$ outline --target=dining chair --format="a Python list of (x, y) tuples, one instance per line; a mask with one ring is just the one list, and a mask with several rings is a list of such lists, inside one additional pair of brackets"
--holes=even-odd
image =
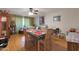
[(33, 37), (30, 36), (28, 32), (24, 31), (25, 37), (25, 50), (30, 51), (32, 51), (34, 47), (33, 44)]
[(38, 46), (39, 51), (40, 51), (42, 47), (42, 50), (47, 51), (51, 51), (52, 49), (52, 44), (51, 37), (53, 33), (53, 30), (51, 29), (47, 29), (47, 32), (44, 39), (40, 40), (39, 39)]

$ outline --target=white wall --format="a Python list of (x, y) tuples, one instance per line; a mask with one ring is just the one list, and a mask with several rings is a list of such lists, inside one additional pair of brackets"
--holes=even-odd
[[(49, 26), (50, 27), (54, 28), (59, 27), (62, 31), (63, 32), (65, 33), (68, 29), (72, 28), (76, 28), (79, 29), (79, 10), (73, 9), (75, 10), (65, 10), (55, 13), (52, 12), (47, 14), (45, 17), (45, 24)], [(61, 21), (59, 22), (53, 22), (53, 16), (59, 16), (60, 14), (61, 18)]]
[(39, 26), (39, 16), (36, 16), (35, 19), (35, 25), (38, 26)]

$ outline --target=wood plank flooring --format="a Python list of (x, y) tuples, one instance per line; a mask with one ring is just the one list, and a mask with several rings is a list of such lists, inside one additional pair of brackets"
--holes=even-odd
[(24, 51), (25, 39), (23, 35), (15, 34), (17, 35), (11, 35), (10, 40), (9, 38), (8, 46), (7, 47), (2, 49), (2, 51)]
[(52, 50), (55, 51), (67, 51), (67, 42), (65, 40), (61, 39), (55, 40), (56, 39), (53, 40), (52, 38)]
[[(5, 48), (1, 49), (1, 51), (25, 51), (25, 47), (24, 49), (25, 43), (25, 37), (24, 36), (19, 34), (14, 34), (16, 35), (11, 35), (10, 40), (9, 38), (8, 46)], [(52, 38), (52, 51), (66, 51), (67, 49), (67, 42), (66, 41), (61, 39), (62, 40), (58, 39), (60, 40), (53, 40)]]

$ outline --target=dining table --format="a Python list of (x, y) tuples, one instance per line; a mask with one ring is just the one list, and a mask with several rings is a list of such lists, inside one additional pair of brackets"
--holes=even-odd
[(38, 30), (34, 29), (35, 30), (31, 29), (33, 30), (26, 30), (26, 32), (34, 38), (33, 40), (34, 42), (33, 43), (36, 48), (35, 50), (39, 51), (39, 47), (38, 44), (39, 40), (43, 40), (45, 38), (45, 34), (47, 33), (40, 31), (42, 30)]

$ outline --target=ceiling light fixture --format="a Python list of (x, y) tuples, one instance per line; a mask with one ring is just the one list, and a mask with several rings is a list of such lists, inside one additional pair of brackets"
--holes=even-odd
[(37, 15), (38, 13), (38, 9), (29, 8), (29, 13), (30, 17), (32, 15)]
[(31, 12), (29, 12), (29, 15), (33, 15), (33, 13)]

